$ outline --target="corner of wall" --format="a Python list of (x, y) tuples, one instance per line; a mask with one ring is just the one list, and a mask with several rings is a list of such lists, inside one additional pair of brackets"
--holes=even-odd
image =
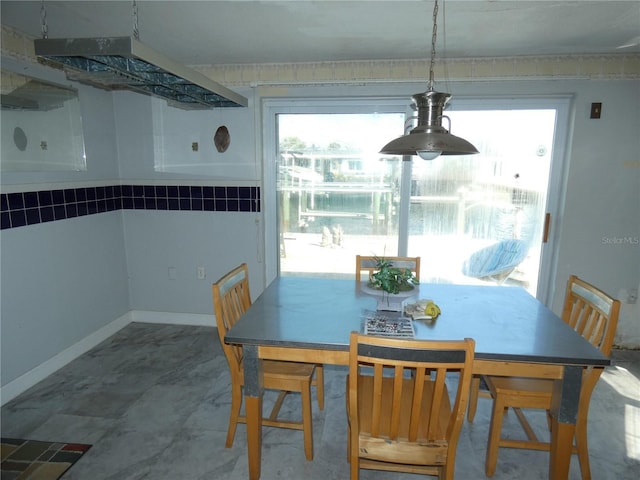
[(131, 312), (128, 312), (58, 354), (12, 381), (1, 387), (0, 392), (0, 405), (4, 405), (39, 382), (74, 360), (131, 323)]

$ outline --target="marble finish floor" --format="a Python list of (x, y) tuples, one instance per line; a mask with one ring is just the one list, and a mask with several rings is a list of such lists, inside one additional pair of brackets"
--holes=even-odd
[[(229, 372), (214, 328), (133, 323), (4, 406), (1, 411), (2, 436), (64, 442), (90, 443), (94, 446), (63, 476), (65, 480), (182, 480), (247, 479), (248, 475), (245, 426), (239, 424), (234, 447), (224, 448), (230, 401)], [(603, 374), (592, 398), (589, 421), (591, 467), (594, 480), (635, 480), (640, 478), (640, 351), (614, 351), (614, 365)], [(345, 367), (326, 366), (325, 411), (319, 411), (314, 397), (314, 461), (305, 461), (302, 445), (302, 432), (264, 428), (263, 439), (262, 479), (340, 480), (348, 478), (348, 464), (346, 460)], [(484, 460), (491, 401), (481, 398), (474, 424), (465, 423), (458, 446), (456, 479), (484, 479)], [(501, 448), (495, 479), (547, 479), (548, 453)], [(415, 476), (362, 470), (361, 480), (389, 480), (419, 478)], [(283, 414), (299, 415), (299, 398), (290, 395), (283, 406)], [(541, 436), (547, 430), (544, 414), (529, 416)], [(517, 432), (515, 414), (505, 418), (505, 432)], [(571, 463), (570, 480), (581, 479), (576, 456)], [(273, 397), (265, 395), (265, 411)]]

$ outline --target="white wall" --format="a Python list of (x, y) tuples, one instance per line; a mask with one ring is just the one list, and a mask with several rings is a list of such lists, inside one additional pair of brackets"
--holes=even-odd
[[(87, 171), (61, 171), (3, 172), (1, 180), (3, 191), (7, 191), (6, 185), (13, 185), (41, 187), (45, 188), (52, 184), (71, 184), (75, 182), (79, 185), (86, 186), (91, 182), (108, 180), (112, 182), (119, 177), (115, 137), (114, 108), (112, 94), (105, 91), (66, 80), (65, 75), (60, 71), (30, 62), (22, 61), (2, 56), (2, 68), (17, 69), (25, 75), (64, 85), (72, 86), (77, 89), (80, 102), (80, 109), (87, 161)], [(12, 191), (27, 191), (22, 188), (15, 187)]]
[[(258, 261), (259, 240), (253, 214), (247, 213), (206, 212), (153, 212), (132, 210), (125, 212), (124, 221), (132, 310), (185, 313), (212, 315), (211, 283), (243, 261), (250, 266), (250, 285), (255, 296), (262, 290), (260, 268)], [(206, 278), (202, 280), (197, 279), (197, 267), (205, 267)], [(175, 279), (169, 277), (169, 267), (175, 268)]]
[(2, 343), (2, 382), (3, 386), (42, 364), (129, 311), (126, 270), (121, 217), (117, 211), (5, 230), (1, 233)]
[[(120, 166), (120, 178), (124, 183), (146, 181), (157, 184), (168, 181), (177, 182), (229, 185), (229, 183), (255, 185), (260, 181), (261, 167), (256, 162), (256, 150), (253, 123), (254, 110), (251, 102), (248, 108), (231, 107), (205, 110), (186, 110), (168, 106), (165, 100), (130, 92), (115, 92), (114, 96)], [(218, 127), (224, 125), (229, 129), (231, 141), (227, 151), (220, 153), (214, 147), (214, 135)], [(165, 171), (158, 171), (155, 164), (165, 162), (168, 166)], [(251, 94), (250, 89), (241, 89), (238, 93)], [(198, 142), (198, 151), (194, 152), (191, 145)]]
[[(636, 80), (623, 81), (582, 81), (576, 90), (575, 121), (570, 151), (566, 201), (561, 228), (561, 237), (555, 286), (562, 289), (567, 277), (573, 273), (596, 285), (623, 302), (615, 341), (617, 345), (640, 348), (640, 304), (626, 304), (630, 290), (640, 288), (640, 82)], [(594, 120), (589, 118), (590, 102), (602, 102), (602, 119)], [(553, 304), (554, 310), (560, 311), (563, 296), (556, 294)]]
[[(1, 377), (3, 387), (35, 369), (130, 311), (122, 217), (118, 211), (99, 214), (3, 230), (0, 234), (1, 266)], [(76, 85), (79, 90), (87, 159), (87, 172), (7, 172), (2, 175), (2, 193), (60, 189), (113, 184), (118, 174), (113, 103), (111, 94), (91, 87)], [(27, 72), (60, 83), (68, 83), (60, 73), (35, 65), (25, 64)]]
[[(123, 216), (132, 310), (212, 314), (211, 283), (243, 261), (249, 263), (250, 285), (256, 295), (264, 289), (262, 258), (261, 213), (157, 211), (125, 210)], [(165, 185), (252, 186), (260, 185), (261, 167), (256, 161), (252, 108), (228, 108), (187, 111), (168, 106), (164, 100), (128, 92), (114, 93), (116, 109), (116, 120), (121, 183)], [(217, 128), (224, 124), (230, 132), (231, 142), (228, 149), (221, 153), (214, 148), (213, 137)], [(156, 171), (155, 164), (159, 159), (172, 164), (173, 172)], [(197, 279), (197, 267), (205, 267), (206, 279)], [(175, 268), (175, 278), (169, 278), (169, 267)], [(191, 144), (198, 141), (198, 152), (193, 152)]]

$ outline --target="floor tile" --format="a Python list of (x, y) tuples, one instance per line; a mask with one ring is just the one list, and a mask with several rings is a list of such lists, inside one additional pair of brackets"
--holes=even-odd
[[(64, 480), (175, 480), (232, 480), (248, 478), (245, 425), (238, 425), (233, 448), (224, 449), (230, 404), (230, 379), (227, 365), (214, 328), (191, 326), (141, 324), (133, 323), (2, 407), (2, 434), (7, 436), (93, 444), (92, 448), (64, 475)], [(613, 351), (613, 366), (606, 369), (594, 392), (590, 408), (589, 431), (591, 467), (594, 480), (635, 480), (640, 477), (640, 437), (637, 427), (640, 416), (640, 351)], [(286, 479), (341, 480), (348, 478), (349, 466), (346, 459), (345, 367), (326, 365), (325, 370), (325, 411), (319, 411), (313, 393), (314, 461), (306, 461), (302, 446), (302, 432), (265, 428), (263, 433), (262, 478), (266, 480)], [(490, 413), (490, 400), (480, 398), (475, 423), (464, 423), (458, 447), (455, 478), (468, 479), (484, 478), (484, 460)], [(501, 448), (494, 480), (535, 480), (547, 478), (548, 453)], [(405, 480), (424, 477), (363, 470), (361, 480)], [(290, 395), (281, 412), (294, 416), (299, 415), (300, 399)], [(504, 435), (521, 435), (514, 414), (505, 416)], [(529, 415), (537, 432), (546, 436), (546, 420), (543, 414)], [(581, 480), (578, 462), (573, 456), (569, 480)], [(267, 393), (264, 402), (266, 412), (274, 397)]]

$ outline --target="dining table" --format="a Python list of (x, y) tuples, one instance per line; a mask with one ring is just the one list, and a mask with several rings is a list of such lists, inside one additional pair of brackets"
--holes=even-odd
[[(420, 283), (406, 302), (410, 303), (430, 299), (440, 307), (441, 313), (435, 320), (413, 320), (411, 335), (417, 339), (442, 340), (474, 338), (476, 346), (473, 374), (543, 378), (554, 380), (551, 422), (549, 480), (568, 479), (583, 369), (588, 366), (606, 367), (610, 360), (525, 289), (518, 286)], [(372, 315), (376, 315), (377, 298), (366, 290), (366, 282), (359, 283), (352, 280), (305, 276), (279, 276), (272, 281), (225, 336), (225, 342), (243, 346), (244, 390), (249, 472), (251, 480), (260, 479), (262, 446), (262, 361), (266, 359), (306, 362), (318, 364), (349, 365), (349, 332), (363, 330)]]

